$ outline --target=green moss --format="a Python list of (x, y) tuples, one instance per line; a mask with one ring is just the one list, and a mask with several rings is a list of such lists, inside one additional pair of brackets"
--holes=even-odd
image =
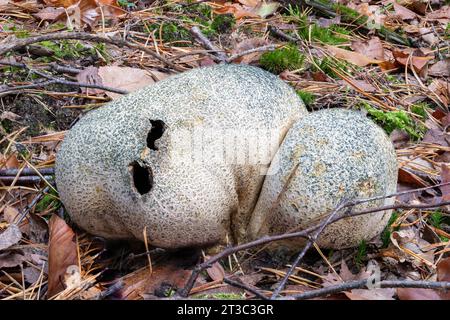
[(431, 109), (431, 107), (428, 103), (424, 102), (420, 103), (418, 103), (414, 105), (411, 106), (411, 112), (423, 119), (426, 119), (427, 117), (427, 110)]
[(364, 104), (364, 106), (372, 118), (383, 127), (385, 131), (389, 134), (394, 130), (397, 129), (406, 131), (412, 138), (417, 139), (422, 138), (425, 132), (426, 128), (415, 123), (411, 117), (403, 110), (386, 112), (372, 107), (368, 104)]
[(131, 9), (136, 7), (136, 5), (132, 2), (127, 1), (129, 0), (117, 0), (118, 5), (126, 9)]
[(315, 96), (312, 93), (300, 90), (296, 90), (297, 93), (303, 101), (304, 102), (306, 106), (310, 106), (314, 101), (315, 100)]
[(351, 32), (346, 29), (337, 25), (332, 25), (326, 28), (325, 27), (321, 27), (314, 23), (309, 21), (308, 12), (301, 12), (298, 7), (294, 7), (290, 6), (288, 10), (290, 16), (298, 26), (298, 35), (302, 38), (306, 40), (316, 41), (332, 45), (342, 44), (349, 41), (344, 37)]
[(387, 225), (381, 234), (382, 246), (384, 248), (388, 247), (389, 243), (390, 243), (390, 239), (392, 232), (396, 231), (400, 228), (398, 227), (393, 228), (392, 225), (397, 219), (399, 215), (398, 213), (394, 211), (391, 216), (389, 220)]
[(231, 14), (226, 14), (222, 15), (216, 15), (211, 23), (210, 28), (216, 32), (219, 33), (223, 33), (227, 32), (232, 29), (233, 26), (235, 25), (236, 21), (233, 15)]
[(159, 33), (161, 29), (161, 37), (164, 42), (187, 41), (192, 41), (192, 37), (189, 31), (181, 25), (177, 23), (173, 22), (166, 22), (168, 23), (163, 22), (162, 24), (156, 24), (156, 23), (146, 26), (147, 32), (150, 33), (156, 30), (156, 37), (159, 37)]
[[(328, 58), (330, 57), (324, 57), (324, 58), (320, 60), (321, 59), (314, 58), (315, 66), (314, 64), (311, 66), (312, 72), (321, 71), (327, 75), (335, 79), (339, 79), (340, 77), (335, 73), (333, 69), (340, 70), (345, 72), (349, 72), (348, 63), (344, 61)], [(317, 64), (318, 68), (316, 66)]]
[[(85, 55), (89, 55), (94, 53), (94, 51), (85, 47), (78, 41), (63, 40), (59, 42), (47, 41), (38, 42), (38, 44), (49, 49), (53, 51), (53, 56), (60, 59), (77, 59)], [(46, 58), (53, 59), (48, 57), (42, 57)]]
[(0, 121), (0, 123), (4, 130), (7, 134), (11, 133), (13, 130), (13, 126), (12, 121), (11, 121), (7, 119), (4, 119)]
[(46, 210), (47, 209), (51, 208), (54, 210), (58, 209), (61, 205), (61, 203), (58, 198), (57, 194), (54, 190), (50, 190), (50, 192), (48, 193), (37, 203), (35, 208), (37, 212), (42, 212)]
[(203, 294), (195, 295), (194, 298), (199, 299), (207, 299), (226, 300), (243, 300), (244, 298), (244, 296), (239, 294), (233, 293), (215, 293), (211, 294)]
[(433, 227), (437, 228), (441, 228), (441, 226), (443, 222), (444, 217), (441, 211), (437, 210), (430, 214), (428, 221)]
[(288, 46), (264, 53), (261, 57), (259, 61), (261, 67), (273, 73), (278, 74), (286, 70), (293, 70), (301, 68), (305, 57), (300, 52), (298, 48), (294, 45), (288, 45)]

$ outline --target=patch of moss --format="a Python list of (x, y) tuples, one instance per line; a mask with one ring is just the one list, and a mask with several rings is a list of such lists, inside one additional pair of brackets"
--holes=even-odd
[(312, 93), (300, 90), (298, 90), (296, 91), (300, 98), (302, 99), (306, 106), (310, 106), (314, 101), (315, 100), (315, 96)]
[(309, 21), (308, 12), (301, 12), (298, 7), (294, 7), (290, 6), (288, 10), (290, 16), (293, 17), (298, 26), (298, 35), (302, 38), (306, 40), (316, 41), (332, 45), (342, 44), (348, 41), (344, 36), (350, 34), (350, 31), (344, 28), (337, 25), (332, 25), (328, 27), (321, 27), (315, 23)]
[(402, 110), (396, 111), (390, 111), (386, 112), (372, 107), (365, 103), (364, 106), (372, 118), (373, 119), (382, 126), (389, 135), (393, 130), (398, 129), (406, 131), (412, 138), (417, 139), (422, 138), (425, 132), (425, 128), (415, 123), (411, 117), (406, 112)]
[(232, 29), (233, 26), (235, 25), (236, 21), (233, 15), (231, 14), (225, 14), (221, 15), (216, 15), (211, 23), (210, 28), (216, 32), (219, 33), (223, 33), (227, 32)]
[(201, 299), (206, 299), (225, 300), (242, 300), (244, 299), (243, 295), (238, 294), (234, 293), (215, 293), (211, 294), (203, 294), (195, 295), (194, 298)]
[(156, 23), (146, 26), (147, 32), (150, 33), (156, 30), (156, 35), (158, 38), (161, 32), (161, 37), (164, 42), (187, 41), (192, 41), (192, 37), (189, 31), (181, 25), (177, 23), (173, 22), (164, 22), (161, 24), (156, 24)]
[[(64, 40), (57, 43), (52, 41), (44, 41), (37, 43), (40, 45), (53, 51), (53, 56), (60, 59), (68, 59), (70, 60), (77, 59), (85, 55), (93, 54), (95, 52), (91, 49), (89, 49), (84, 46), (78, 41)], [(45, 58), (50, 58), (48, 57), (42, 57)]]
[(55, 209), (55, 210), (62, 206), (60, 201), (59, 201), (57, 193), (53, 190), (51, 188), (50, 192), (43, 196), (43, 198), (37, 203), (35, 208), (37, 212), (41, 212), (44, 211), (49, 208)]
[(7, 119), (4, 119), (0, 121), (0, 123), (4, 131), (8, 134), (12, 132), (13, 130), (13, 125), (12, 121), (11, 121)]
[(264, 53), (260, 58), (259, 62), (262, 68), (276, 74), (278, 74), (286, 70), (292, 70), (299, 69), (302, 67), (304, 59), (304, 55), (300, 53), (299, 49), (294, 45), (288, 45), (288, 46)]

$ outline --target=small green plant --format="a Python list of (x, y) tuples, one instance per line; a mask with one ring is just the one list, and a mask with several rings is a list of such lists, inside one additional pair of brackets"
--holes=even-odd
[(382, 246), (384, 248), (388, 247), (389, 243), (390, 243), (390, 239), (392, 232), (398, 230), (399, 227), (397, 227), (393, 228), (392, 225), (397, 219), (399, 215), (398, 214), (398, 213), (394, 211), (391, 216), (389, 220), (387, 225), (381, 234)]
[(443, 222), (444, 216), (443, 216), (441, 211), (437, 210), (430, 214), (428, 222), (435, 228), (441, 228), (441, 226)]
[(298, 90), (296, 91), (300, 98), (302, 99), (306, 106), (310, 106), (314, 101), (315, 100), (315, 96), (311, 93), (306, 91)]
[(417, 139), (422, 138), (426, 129), (416, 124), (412, 119), (406, 112), (402, 110), (396, 111), (384, 111), (376, 109), (365, 103), (364, 102), (364, 106), (368, 112), (371, 117), (382, 126), (389, 135), (393, 130), (398, 129), (406, 131), (412, 138)]
[(37, 203), (35, 208), (37, 212), (42, 212), (50, 208), (54, 210), (58, 209), (61, 205), (61, 203), (57, 196), (57, 194), (54, 190), (50, 190), (50, 192), (48, 193)]
[(300, 52), (298, 48), (294, 45), (288, 45), (288, 46), (264, 53), (260, 58), (259, 62), (261, 67), (273, 73), (278, 74), (286, 70), (293, 70), (301, 68), (305, 57)]
[(354, 259), (355, 263), (358, 267), (361, 267), (363, 264), (363, 262), (367, 255), (367, 242), (364, 240), (362, 240), (359, 245), (357, 251), (356, 255)]

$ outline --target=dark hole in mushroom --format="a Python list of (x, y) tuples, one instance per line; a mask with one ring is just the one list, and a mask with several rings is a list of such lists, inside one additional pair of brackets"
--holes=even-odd
[(165, 130), (166, 126), (164, 122), (160, 120), (150, 120), (151, 124), (152, 127), (147, 136), (147, 147), (153, 150), (158, 150), (158, 149), (155, 145), (155, 141), (162, 137), (163, 134)]
[(135, 161), (135, 162), (131, 163), (131, 170), (133, 181), (133, 183), (137, 191), (142, 195), (146, 194), (147, 193), (152, 189), (153, 183), (153, 175), (151, 169), (146, 167), (142, 167), (139, 163)]

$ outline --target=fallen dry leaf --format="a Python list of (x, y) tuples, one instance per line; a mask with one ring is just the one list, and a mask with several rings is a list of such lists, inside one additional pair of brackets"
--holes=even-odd
[(222, 266), (219, 262), (215, 262), (210, 268), (206, 269), (207, 272), (210, 278), (214, 281), (219, 281), (223, 280), (225, 276), (225, 272)]
[(429, 20), (445, 20), (441, 22), (449, 21), (450, 19), (450, 6), (448, 5), (446, 5), (437, 10), (431, 12), (426, 15), (426, 19)]
[(395, 13), (398, 16), (403, 20), (411, 20), (417, 17), (416, 13), (403, 6), (399, 4), (394, 1), (392, 1)]
[(450, 77), (450, 58), (448, 58), (443, 60), (439, 61), (431, 66), (428, 70), (428, 74), (432, 76), (445, 77)]
[[(397, 294), (400, 300), (450, 300), (450, 291), (447, 291), (417, 288), (397, 288)], [(440, 261), (440, 262), (437, 266), (437, 281), (450, 281), (450, 256)]]
[[(102, 81), (103, 85), (119, 89), (122, 89), (131, 92), (155, 83), (165, 78), (169, 75), (158, 71), (149, 71), (142, 69), (127, 67), (107, 66), (98, 68), (98, 74)], [(105, 93), (112, 98), (115, 98), (121, 96), (119, 93), (107, 92)]]
[[(89, 66), (85, 68), (81, 71), (81, 72), (77, 74), (76, 78), (79, 83), (84, 83), (94, 85), (103, 85), (102, 79), (99, 75), (98, 72), (98, 68), (93, 66)], [(84, 88), (81, 88), (82, 93), (86, 94), (93, 95), (104, 93), (104, 90), (100, 89), (92, 88), (88, 88), (82, 87)]]
[(35, 13), (34, 12), (33, 16), (43, 21), (55, 21), (60, 19), (65, 18), (65, 11), (63, 7), (57, 7), (59, 8), (53, 7), (46, 7)]
[(6, 119), (11, 121), (16, 122), (21, 118), (20, 116), (12, 112), (8, 111), (3, 111), (0, 116), (0, 120), (4, 120)]
[(337, 58), (341, 59), (359, 66), (365, 66), (371, 64), (377, 64), (383, 62), (381, 61), (376, 59), (370, 58), (360, 53), (343, 49), (333, 46), (327, 46), (327, 49)]
[(408, 49), (410, 48), (404, 50), (396, 49), (392, 51), (394, 57), (397, 62), (404, 66), (408, 65), (408, 69), (412, 65), (415, 71), (419, 73), (425, 68), (430, 60), (434, 59), (434, 55), (430, 54), (419, 49)]
[(450, 83), (440, 79), (436, 79), (432, 81), (432, 82), (428, 87), (428, 89), (434, 93), (441, 101), (446, 106), (450, 104)]
[(19, 215), (19, 211), (15, 208), (11, 206), (6, 206), (3, 210), (3, 220), (9, 223), (9, 224), (13, 224), (13, 223), (18, 215)]
[[(446, 164), (442, 164), (441, 167), (441, 183), (446, 183), (450, 182), (450, 166)], [(444, 185), (446, 186), (441, 186), (440, 189), (442, 193), (442, 200), (445, 201), (449, 201), (450, 199), (450, 185)]]
[(220, 14), (233, 14), (236, 19), (249, 18), (264, 18), (275, 13), (280, 4), (276, 2), (269, 2), (258, 0), (239, 0), (238, 3), (233, 3), (227, 2), (221, 7), (214, 10), (215, 13)]
[(0, 252), (0, 268), (11, 268), (16, 267), (20, 265), (26, 260), (27, 260), (25, 256), (21, 253), (10, 250), (11, 251), (4, 252)]
[(10, 224), (7, 229), (0, 233), (0, 251), (8, 248), (16, 244), (21, 240), (22, 236), (22, 234), (19, 228), (16, 224)]
[(63, 280), (69, 266), (78, 265), (78, 260), (77, 245), (75, 241), (75, 234), (71, 228), (67, 225), (65, 221), (56, 215), (52, 215), (49, 224), (48, 275), (48, 297), (51, 297), (65, 289)]
[(142, 299), (143, 294), (158, 295), (163, 287), (178, 288), (182, 288), (186, 283), (192, 271), (184, 268), (185, 258), (172, 256), (152, 268), (152, 274), (150, 276), (148, 267), (144, 267), (129, 274), (117, 280), (123, 282), (123, 288), (118, 291), (115, 295), (116, 298), (127, 300), (133, 300)]
[[(238, 43), (232, 51), (231, 54), (238, 54), (245, 51), (264, 46), (269, 44), (269, 40), (262, 38), (251, 38), (242, 41)], [(263, 52), (255, 52), (238, 58), (232, 61), (236, 63), (249, 64), (258, 61)]]
[(378, 37), (372, 37), (372, 38), (366, 41), (358, 40), (352, 41), (351, 47), (354, 51), (359, 53), (369, 58), (381, 61), (385, 59), (385, 54), (384, 49), (380, 40)]

